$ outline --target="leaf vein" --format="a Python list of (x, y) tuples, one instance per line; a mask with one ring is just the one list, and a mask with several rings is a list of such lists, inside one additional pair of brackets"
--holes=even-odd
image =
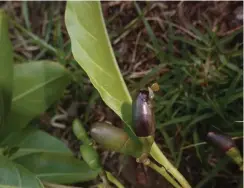
[(61, 75), (56, 77), (55, 77), (45, 82), (38, 84), (32, 88), (14, 97), (13, 96), (12, 102), (14, 102), (24, 97), (32, 92), (33, 92), (50, 83), (57, 80), (65, 75)]
[[(82, 52), (86, 55), (90, 62), (102, 72), (110, 78), (112, 79), (113, 77), (109, 74), (98, 64), (92, 59), (87, 51), (79, 44), (77, 40), (73, 40), (77, 43), (77, 47), (78, 45), (81, 51), (82, 49)], [(78, 57), (75, 58), (81, 60), (79, 61), (77, 62), (84, 62)]]

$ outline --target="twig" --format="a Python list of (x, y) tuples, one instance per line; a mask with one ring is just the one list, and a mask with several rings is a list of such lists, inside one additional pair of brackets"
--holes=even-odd
[(139, 34), (137, 36), (134, 49), (132, 57), (132, 60), (130, 60), (134, 63), (136, 59), (136, 55), (138, 43), (141, 36), (142, 32), (139, 32)]
[[(208, 143), (206, 142), (200, 142), (196, 144), (192, 144), (181, 148), (181, 150), (183, 150), (198, 146), (205, 145)], [(239, 136), (241, 137), (233, 137), (232, 140), (234, 140), (243, 139), (244, 137), (244, 136)]]
[(53, 127), (61, 128), (62, 129), (66, 128), (66, 126), (65, 125), (61, 123), (58, 123), (55, 121), (60, 120), (67, 120), (67, 114), (57, 114), (53, 117), (52, 118), (50, 122)]
[(145, 19), (148, 21), (156, 21), (159, 25), (162, 31), (166, 30), (165, 29), (165, 27), (164, 27), (162, 19), (161, 19), (158, 17), (149, 17)]
[(174, 27), (178, 29), (179, 29), (187, 34), (192, 37), (200, 41), (203, 40), (201, 38), (197, 36), (193, 33), (187, 29), (181, 26), (166, 20), (164, 22), (168, 24), (170, 24)]
[(131, 31), (132, 30), (127, 30), (125, 31), (117, 38), (113, 41), (113, 45), (117, 44), (120, 40), (121, 42), (121, 39), (125, 38)]
[(244, 26), (242, 25), (239, 26), (224, 33), (220, 32), (217, 33), (217, 36), (221, 36), (221, 37), (232, 34), (234, 32), (242, 28)]
[(30, 32), (15, 21), (10, 18), (10, 22), (14, 25), (14, 27), (18, 28), (18, 29), (29, 37), (33, 39), (33, 43), (34, 42), (39, 45), (40, 45), (46, 49), (48, 49), (52, 54), (57, 55), (59, 54), (58, 50), (49, 44), (48, 43), (37, 36)]
[(146, 70), (144, 71), (138, 72), (134, 72), (127, 77), (130, 79), (139, 78), (143, 77), (151, 71), (152, 70)]
[[(140, 16), (137, 17), (127, 24), (121, 34), (118, 34), (120, 35), (116, 37), (118, 38), (114, 39), (115, 40), (111, 43), (113, 43), (113, 45), (117, 44), (120, 40), (127, 36), (132, 30), (131, 28), (130, 30), (131, 27), (136, 26), (137, 22), (140, 21)], [(143, 12), (143, 14), (145, 14), (149, 11), (148, 9), (144, 9)]]
[(185, 27), (188, 27), (189, 26), (189, 22), (186, 18), (184, 14), (184, 9), (183, 11), (184, 7), (184, 4), (183, 6), (184, 1), (182, 1), (177, 5), (178, 9), (178, 15), (181, 22)]

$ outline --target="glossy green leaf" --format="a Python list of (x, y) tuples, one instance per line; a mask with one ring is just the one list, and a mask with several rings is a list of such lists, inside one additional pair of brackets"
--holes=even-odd
[(44, 188), (44, 187), (39, 179), (33, 174), (22, 166), (13, 162), (7, 158), (3, 156), (0, 155), (0, 187), (3, 188)]
[(60, 64), (48, 61), (38, 61), (34, 62), (19, 64), (15, 65), (14, 70), (14, 82), (12, 104), (10, 116), (8, 120), (6, 128), (2, 134), (2, 135), (6, 136), (7, 133), (23, 128), (34, 118), (42, 113), (52, 104), (58, 99), (62, 96), (64, 90), (70, 80), (70, 76), (67, 70), (62, 66)]
[(0, 80), (1, 98), (3, 99), (3, 103), (1, 103), (0, 118), (0, 129), (3, 125), (4, 120), (5, 121), (11, 105), (13, 76), (13, 52), (11, 43), (8, 34), (8, 20), (6, 15), (3, 10), (0, 10), (0, 48), (1, 46), (0, 55)]
[(68, 32), (71, 40), (73, 56), (79, 64), (86, 72), (95, 88), (96, 88), (107, 105), (113, 110), (129, 125), (131, 124), (131, 98), (119, 70), (106, 30), (101, 9), (100, 2), (84, 1), (80, 2), (68, 1), (66, 6), (65, 21)]
[(87, 164), (83, 161), (81, 161), (71, 156), (63, 155), (52, 153), (36, 153), (28, 155), (16, 159), (15, 162), (20, 164), (32, 172), (36, 174), (37, 177), (44, 181), (55, 183), (65, 184), (72, 183), (87, 181), (92, 180), (96, 178), (99, 172), (100, 171), (91, 170)]
[(50, 135), (43, 131), (31, 128), (29, 128), (22, 130), (22, 131), (11, 134), (10, 135), (6, 141), (2, 144), (11, 147), (17, 147), (19, 148), (17, 152), (12, 156), (12, 158), (16, 158), (33, 153), (43, 152), (48, 153), (54, 153), (61, 154), (72, 155), (72, 153), (64, 143), (56, 138)]

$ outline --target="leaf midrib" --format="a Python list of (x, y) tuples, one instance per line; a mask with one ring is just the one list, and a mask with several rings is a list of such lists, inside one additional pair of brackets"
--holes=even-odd
[(36, 85), (30, 89), (14, 97), (13, 96), (12, 102), (16, 102), (16, 101), (21, 99), (24, 98), (24, 97), (32, 92), (34, 92), (44, 86), (51, 83), (52, 82), (57, 80), (60, 79), (60, 78), (66, 76), (64, 75), (59, 75), (59, 76), (52, 78), (51, 79), (47, 81)]
[(17, 151), (20, 152), (20, 151), (23, 152), (30, 152), (28, 151), (32, 152), (30, 151), (37, 152), (46, 152), (57, 153), (61, 153), (59, 154), (63, 153), (65, 154), (66, 153), (72, 153), (70, 152), (61, 152), (56, 150), (52, 150), (40, 149), (36, 148), (38, 149), (25, 148), (21, 148)]
[(0, 188), (19, 188), (19, 186), (15, 186), (7, 185), (0, 185)]
[(82, 174), (86, 174), (86, 175), (90, 173), (88, 173), (84, 171), (85, 172), (81, 172), (67, 173), (39, 173), (41, 174), (35, 173), (38, 175), (35, 175), (39, 178), (40, 177), (46, 177), (61, 176), (72, 176), (76, 175), (80, 176)]

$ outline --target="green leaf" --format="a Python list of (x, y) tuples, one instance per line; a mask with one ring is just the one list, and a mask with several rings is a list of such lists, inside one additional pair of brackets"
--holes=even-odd
[(0, 187), (3, 188), (44, 188), (44, 187), (38, 178), (33, 174), (22, 166), (18, 164), (12, 162), (12, 161), (5, 157), (0, 155), (0, 175), (1, 173), (0, 180)]
[(129, 125), (131, 124), (131, 98), (120, 72), (107, 34), (101, 10), (100, 2), (88, 2), (84, 1), (80, 2), (76, 2), (68, 1), (66, 6), (65, 21), (66, 25), (71, 41), (73, 54), (75, 59), (88, 75), (93, 85), (97, 89), (105, 103)]
[(192, 117), (192, 121), (188, 124), (190, 125), (187, 125), (186, 129), (184, 130), (184, 134), (187, 134), (188, 132), (189, 130), (190, 132), (193, 127), (194, 126), (198, 123), (203, 121), (204, 120), (208, 119), (215, 115), (217, 113), (205, 113), (203, 114), (198, 116)]
[(209, 39), (208, 35), (206, 34), (205, 34), (192, 25), (187, 26), (189, 27), (189, 29), (193, 31), (197, 37), (198, 40), (202, 42), (206, 45), (208, 46), (210, 42)]
[(164, 138), (164, 140), (166, 144), (169, 149), (174, 160), (175, 162), (176, 160), (176, 156), (175, 149), (173, 141), (173, 139), (169, 137), (168, 133), (163, 129), (162, 128), (161, 132)]
[(153, 49), (154, 49), (157, 56), (161, 63), (165, 62), (164, 61), (164, 57), (166, 54), (162, 51), (157, 39), (150, 25), (146, 19), (145, 20), (144, 14), (141, 10), (139, 6), (135, 1), (134, 4), (137, 12), (141, 18), (144, 24), (151, 41), (152, 41), (153, 45)]
[(168, 116), (171, 116), (169, 115), (173, 113), (172, 112), (173, 106), (176, 101), (179, 97), (181, 93), (181, 91), (178, 92), (174, 95), (171, 97), (170, 102), (166, 105), (166, 109), (165, 110)]
[(21, 5), (22, 5), (22, 12), (25, 22), (26, 27), (29, 29), (27, 30), (31, 30), (31, 25), (29, 17), (29, 13), (28, 2), (27, 1), (23, 1)]
[(186, 116), (177, 117), (165, 122), (165, 123), (158, 125), (161, 127), (163, 127), (168, 126), (173, 124), (182, 123), (188, 121), (192, 119), (192, 115), (184, 115)]
[(70, 76), (67, 70), (62, 66), (60, 64), (48, 61), (38, 61), (34, 62), (19, 64), (15, 65), (14, 70), (14, 82), (12, 103), (10, 115), (8, 119), (7, 125), (2, 133), (0, 138), (5, 137), (8, 133), (24, 128), (32, 119), (36, 117), (42, 113), (52, 104), (58, 99), (62, 96), (64, 90), (70, 80)]
[(209, 52), (211, 49), (211, 48), (203, 46), (203, 45), (198, 43), (198, 42), (195, 41), (197, 40), (193, 40), (187, 39), (185, 38), (180, 36), (176, 36), (172, 35), (171, 38), (171, 39), (176, 41), (180, 41), (184, 43), (186, 43), (198, 49)]
[(0, 129), (4, 123), (4, 119), (6, 116), (5, 115), (4, 102), (3, 89), (0, 88)]
[(19, 147), (18, 151), (12, 156), (12, 159), (16, 158), (33, 153), (43, 152), (48, 153), (56, 153), (61, 155), (64, 154), (68, 155), (72, 155), (72, 153), (65, 144), (56, 138), (50, 135), (43, 131), (31, 128), (27, 128), (19, 132), (14, 133), (9, 136), (7, 140), (3, 143), (3, 145), (7, 145), (9, 147)]
[(0, 93), (2, 100), (3, 98), (3, 103), (1, 103), (0, 122), (0, 128), (2, 128), (4, 122), (10, 109), (11, 104), (13, 79), (13, 51), (11, 43), (9, 38), (8, 31), (8, 20), (6, 15), (3, 10), (0, 10), (0, 48), (1, 46), (0, 55), (0, 89), (1, 93)]
[(241, 70), (241, 69), (237, 67), (239, 66), (237, 66), (232, 63), (228, 62), (227, 58), (223, 55), (219, 55), (219, 59), (220, 61), (223, 65), (224, 66), (228, 67), (229, 69), (235, 72), (239, 73)]
[(100, 171), (91, 170), (87, 164), (83, 161), (81, 161), (71, 156), (63, 155), (52, 153), (35, 153), (33, 154), (27, 155), (16, 159), (15, 162), (20, 164), (32, 172), (36, 174), (37, 177), (44, 181), (55, 183), (66, 184), (87, 181), (92, 180), (96, 178), (99, 172)]
[[(201, 148), (197, 147), (195, 147), (197, 156), (198, 158), (201, 162), (202, 163), (203, 162), (202, 157), (203, 155), (204, 157), (203, 152), (201, 152)], [(199, 136), (196, 130), (196, 128), (193, 133), (193, 141), (195, 145), (200, 142)]]
[(232, 41), (237, 35), (242, 33), (243, 31), (243, 27), (238, 28), (236, 31), (235, 31), (229, 35), (226, 36), (219, 40), (218, 39), (217, 45), (220, 47), (224, 45), (228, 45), (228, 43)]
[(227, 104), (229, 104), (240, 98), (243, 98), (243, 91), (239, 92), (238, 92), (234, 94), (227, 99)]

